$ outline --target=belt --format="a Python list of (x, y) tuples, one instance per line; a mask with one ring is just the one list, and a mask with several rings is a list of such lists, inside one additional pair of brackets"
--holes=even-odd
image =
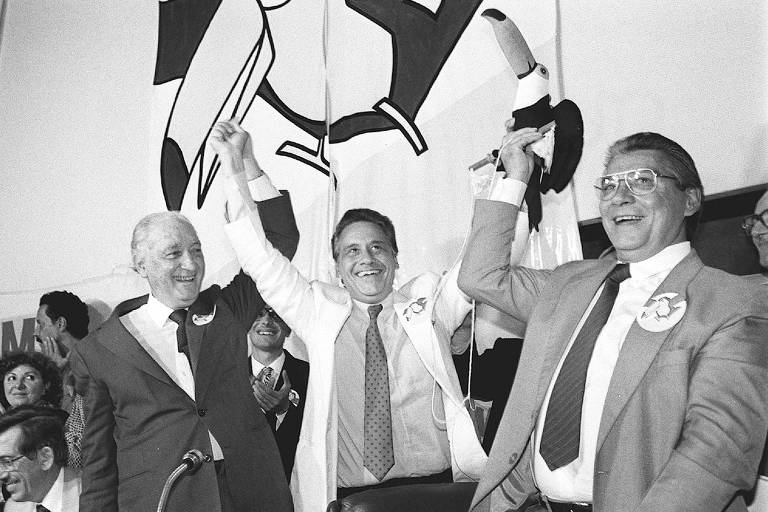
[(546, 504), (551, 512), (592, 512), (593, 509), (591, 504), (567, 503), (561, 502), (557, 502), (546, 500)]

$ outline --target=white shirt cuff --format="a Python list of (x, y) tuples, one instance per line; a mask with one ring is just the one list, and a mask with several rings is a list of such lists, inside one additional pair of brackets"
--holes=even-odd
[(256, 201), (262, 201), (274, 198), (281, 195), (279, 191), (274, 187), (268, 175), (265, 174), (255, 179), (248, 181), (248, 187), (252, 198)]
[(519, 80), (513, 110), (521, 109), (532, 105), (538, 101), (549, 93), (549, 86), (548, 71), (542, 71), (542, 68), (547, 69), (538, 63), (536, 69), (525, 77)]
[(516, 179), (508, 178), (499, 179), (497, 178), (488, 199), (496, 201), (505, 202), (516, 206), (519, 208), (522, 204), (527, 186), (527, 184)]

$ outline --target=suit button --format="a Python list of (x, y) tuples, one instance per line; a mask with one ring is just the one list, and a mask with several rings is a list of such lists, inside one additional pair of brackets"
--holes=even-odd
[(518, 455), (517, 453), (513, 453), (510, 458), (509, 460), (509, 464), (512, 465), (516, 463), (518, 459)]
[(198, 415), (202, 417), (206, 415), (207, 413), (207, 409), (203, 408), (201, 408), (197, 410), (198, 414)]

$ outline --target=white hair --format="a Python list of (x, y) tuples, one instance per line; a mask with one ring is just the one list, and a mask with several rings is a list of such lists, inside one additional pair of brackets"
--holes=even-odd
[(195, 228), (186, 216), (177, 211), (162, 211), (160, 212), (152, 213), (145, 216), (137, 223), (133, 231), (131, 243), (131, 251), (134, 266), (137, 266), (146, 249), (146, 243), (155, 228), (169, 221), (173, 221), (187, 225), (196, 233)]

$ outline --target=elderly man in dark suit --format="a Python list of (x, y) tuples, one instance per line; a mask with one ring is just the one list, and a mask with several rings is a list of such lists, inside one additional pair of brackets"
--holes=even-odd
[(285, 338), (291, 334), (290, 328), (270, 307), (265, 306), (255, 320), (248, 334), (251, 351), (250, 363), (251, 373), (251, 383), (254, 395), (266, 417), (275, 436), (287, 479), (290, 480), (303, 417), (309, 372), (309, 363), (296, 358), (284, 347)]
[[(200, 242), (192, 224), (178, 212), (160, 212), (143, 218), (133, 231), (132, 250), (136, 271), (149, 282), (150, 294), (121, 303), (104, 325), (73, 348), (73, 371), (89, 378), (85, 409), (89, 412), (83, 443), (84, 467), (80, 511), (147, 511), (156, 509), (164, 481), (189, 449), (201, 449), (207, 460), (195, 473), (182, 476), (171, 491), (166, 511), (184, 512), (291, 512), (292, 500), (279, 463), (279, 453), (268, 425), (249, 387), (246, 331), (265, 304), (252, 280), (241, 272), (224, 288), (215, 285), (201, 292), (205, 263)], [(299, 239), (289, 199), (271, 188), (259, 191), (261, 170), (251, 162), (245, 162), (258, 202), (257, 208), (269, 221), (271, 241), (285, 254), (292, 257)]]
[(549, 271), (510, 266), (508, 254), (532, 162), (527, 147), (542, 137), (531, 129), (512, 131), (509, 122), (502, 155), (510, 188), (518, 190), (509, 201), (479, 200), (458, 284), (466, 293), (520, 319), (526, 326), (525, 341), (516, 378), (486, 467), (472, 503), (472, 510), (631, 511), (746, 511), (741, 492), (753, 486), (768, 424), (768, 313), (766, 288), (703, 265), (689, 241), (703, 200), (702, 185), (691, 156), (674, 141), (654, 133), (639, 133), (617, 141), (608, 151), (604, 173), (596, 181), (602, 223), (616, 251), (616, 259), (571, 262)]

